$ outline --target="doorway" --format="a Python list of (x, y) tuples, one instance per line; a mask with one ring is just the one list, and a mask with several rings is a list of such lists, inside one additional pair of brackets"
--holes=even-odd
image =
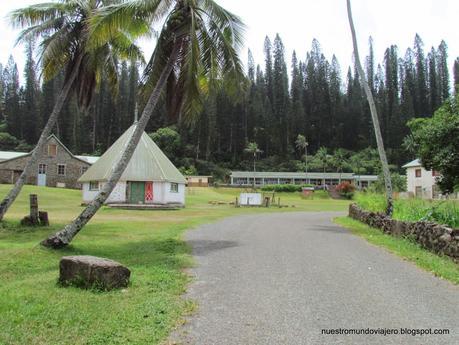
[(45, 164), (39, 164), (38, 166), (37, 185), (40, 186), (46, 186), (46, 177), (47, 165)]
[(133, 204), (141, 204), (145, 202), (145, 182), (130, 182), (130, 187), (129, 202)]

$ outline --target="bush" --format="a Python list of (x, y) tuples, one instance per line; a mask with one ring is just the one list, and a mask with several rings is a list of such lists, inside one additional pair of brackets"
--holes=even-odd
[(266, 185), (261, 188), (262, 191), (269, 191), (290, 193), (297, 192), (301, 192), (304, 187), (314, 187), (314, 185), (310, 184), (299, 185), (291, 184), (275, 184), (271, 185)]
[[(434, 200), (412, 199), (394, 199), (394, 209), (393, 218), (395, 219), (409, 221), (431, 221), (453, 227), (459, 227), (459, 202), (454, 200)], [(358, 193), (356, 196), (356, 202), (361, 208), (375, 212), (384, 212), (386, 208), (386, 202), (384, 194), (366, 193)]]
[(19, 142), (17, 138), (13, 136), (8, 133), (3, 132), (1, 133), (0, 134), (0, 149), (5, 150), (11, 150), (15, 148), (18, 144), (18, 142)]
[(355, 190), (355, 186), (350, 183), (351, 182), (345, 181), (337, 185), (336, 190), (337, 191), (338, 191), (341, 196), (347, 199), (352, 199), (352, 198), (354, 195)]
[[(398, 174), (399, 173), (392, 173), (391, 175), (392, 187), (394, 192), (405, 192), (407, 189), (407, 181), (406, 176)], [(383, 175), (379, 175), (378, 180), (373, 183), (369, 186), (369, 190), (376, 193), (384, 193), (385, 191), (385, 186), (384, 179)]]

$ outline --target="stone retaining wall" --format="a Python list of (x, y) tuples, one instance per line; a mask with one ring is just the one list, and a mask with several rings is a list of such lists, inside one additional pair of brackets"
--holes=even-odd
[(423, 247), (435, 253), (449, 256), (459, 263), (459, 229), (454, 230), (446, 226), (432, 222), (424, 221), (414, 222), (395, 220), (381, 213), (377, 213), (364, 210), (355, 204), (349, 205), (349, 216), (370, 226), (380, 229), (384, 232), (397, 236), (401, 236), (406, 237), (418, 243)]

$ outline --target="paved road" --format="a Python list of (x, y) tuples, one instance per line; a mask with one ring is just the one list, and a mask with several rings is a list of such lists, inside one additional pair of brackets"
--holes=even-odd
[[(198, 264), (192, 273), (195, 277), (187, 296), (198, 302), (198, 310), (171, 338), (178, 343), (201, 345), (336, 344), (459, 344), (459, 288), (428, 273), (380, 248), (371, 245), (360, 238), (333, 224), (330, 219), (338, 213), (284, 213), (235, 217), (188, 232), (187, 239), (192, 246)], [(449, 336), (371, 335), (323, 335), (320, 330), (334, 328), (394, 328), (398, 330), (402, 328), (446, 328), (451, 332)]]

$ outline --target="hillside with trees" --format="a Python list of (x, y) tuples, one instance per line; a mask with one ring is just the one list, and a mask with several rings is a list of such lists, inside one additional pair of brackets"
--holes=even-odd
[[(228, 169), (251, 169), (251, 157), (245, 150), (248, 142), (256, 142), (261, 152), (257, 165), (259, 170), (305, 171), (304, 149), (295, 144), (299, 134), (307, 140), (307, 167), (309, 171), (351, 171), (364, 174), (378, 174), (379, 166), (369, 109), (363, 89), (354, 66), (342, 68), (334, 55), (330, 61), (325, 57), (318, 41), (314, 39), (309, 52), (293, 52), (291, 61), (286, 61), (286, 53), (281, 37), (277, 34), (272, 40), (266, 36), (264, 43), (265, 60), (262, 67), (255, 62), (249, 50), (246, 81), (237, 87), (232, 86), (217, 88), (203, 100), (203, 111), (192, 123), (172, 116), (166, 99), (162, 99), (146, 129), (179, 167), (190, 173), (214, 174), (222, 178)], [(382, 62), (375, 61), (373, 42), (370, 37), (365, 64), (366, 74), (378, 108), (382, 133), (390, 162), (395, 170), (412, 157), (402, 144), (409, 131), (406, 123), (413, 118), (429, 118), (451, 95), (449, 68), (447, 64), (447, 44), (443, 41), (436, 47), (426, 50), (420, 36), (416, 34), (412, 48), (403, 53), (394, 44), (387, 48)], [(135, 62), (118, 64), (119, 88), (112, 91), (108, 78), (104, 76), (89, 108), (83, 111), (78, 107), (75, 98), (67, 102), (54, 130), (58, 137), (75, 153), (100, 155), (132, 124), (137, 101), (141, 110), (146, 100), (137, 94), (136, 87), (141, 81), (142, 67)], [(26, 64), (24, 72), (19, 72), (12, 56), (5, 66), (0, 66), (0, 150), (29, 151), (36, 142), (63, 84), (64, 76), (60, 75), (45, 84), (40, 82), (41, 69), (34, 59), (34, 43), (30, 42), (25, 46)], [(459, 84), (459, 58), (452, 68), (454, 85)], [(23, 73), (23, 84), (19, 82), (19, 73)]]

